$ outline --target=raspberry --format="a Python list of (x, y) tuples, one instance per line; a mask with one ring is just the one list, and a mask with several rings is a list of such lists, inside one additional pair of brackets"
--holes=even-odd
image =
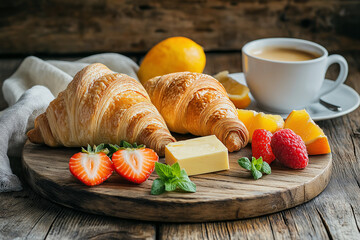
[(297, 169), (301, 169), (305, 168), (308, 164), (309, 159), (304, 141), (302, 140), (300, 136), (296, 134), (290, 129), (283, 129), (274, 133), (274, 134), (271, 140), (271, 146), (273, 153), (278, 160), (284, 165), (290, 168)]
[(252, 155), (257, 159), (262, 156), (263, 161), (267, 162), (269, 164), (276, 159), (272, 151), (270, 144), (272, 136), (272, 134), (270, 131), (263, 129), (256, 129), (253, 134), (252, 141)]

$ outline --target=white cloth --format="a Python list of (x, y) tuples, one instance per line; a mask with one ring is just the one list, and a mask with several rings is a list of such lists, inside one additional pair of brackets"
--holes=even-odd
[(59, 92), (63, 91), (76, 73), (86, 66), (92, 63), (102, 63), (110, 68), (114, 72), (124, 73), (136, 79), (137, 77), (138, 65), (128, 57), (114, 53), (104, 53), (90, 56), (73, 62), (67, 61), (44, 61), (36, 57), (31, 56), (26, 58), (14, 74), (4, 82), (2, 90), (9, 107), (0, 114), (0, 192), (17, 191), (22, 189), (19, 179), (12, 173), (8, 156), (10, 157), (20, 157), (23, 146), (26, 140), (26, 132), (33, 127), (35, 117), (45, 111), (49, 103), (57, 96)]

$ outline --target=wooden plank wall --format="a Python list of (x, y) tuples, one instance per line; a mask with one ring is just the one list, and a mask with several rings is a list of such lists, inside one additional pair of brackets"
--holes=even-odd
[(312, 40), (324, 45), (331, 51), (360, 50), (360, 1), (350, 0), (243, 0), (239, 1), (229, 0), (165, 0), (161, 1), (149, 0), (90, 0), (86, 1), (74, 0), (12, 0), (0, 2), (0, 55), (25, 54), (76, 54), (112, 51), (116, 52), (135, 53), (146, 51), (152, 46), (161, 40), (170, 36), (182, 35), (190, 37), (202, 45), (207, 51), (228, 50), (239, 50), (248, 41), (259, 38), (280, 36), (301, 38)]

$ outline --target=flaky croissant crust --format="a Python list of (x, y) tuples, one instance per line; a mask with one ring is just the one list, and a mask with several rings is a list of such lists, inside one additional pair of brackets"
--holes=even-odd
[(124, 74), (115, 73), (102, 64), (97, 63), (89, 65), (76, 74), (72, 82), (70, 82), (66, 90), (60, 93), (58, 97), (51, 102), (45, 113), (41, 114), (35, 121), (35, 129), (29, 131), (28, 136), (31, 141), (37, 143), (44, 143), (50, 146), (66, 146), (70, 147), (90, 145), (104, 143), (118, 143), (122, 140), (144, 144), (153, 149), (160, 155), (164, 155), (164, 149), (166, 144), (175, 141), (168, 130), (164, 120), (150, 100), (149, 96), (141, 84), (134, 79)]
[(214, 134), (224, 143), (230, 152), (239, 150), (247, 144), (249, 139), (249, 135), (248, 131), (244, 125), (238, 118), (236, 109), (234, 105), (228, 97), (225, 89), (218, 81), (210, 76), (205, 74), (185, 72), (179, 72), (153, 78), (147, 81), (144, 85), (152, 101), (166, 121), (167, 125), (171, 131), (179, 133), (190, 133), (195, 135), (204, 136)]

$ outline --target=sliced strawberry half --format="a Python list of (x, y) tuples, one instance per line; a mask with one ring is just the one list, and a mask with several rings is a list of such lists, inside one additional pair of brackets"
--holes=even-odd
[(78, 179), (85, 184), (89, 186), (97, 185), (103, 182), (109, 178), (112, 174), (114, 169), (113, 165), (110, 159), (106, 154), (107, 149), (101, 149), (100, 144), (98, 147), (94, 146), (94, 151), (88, 145), (88, 150), (83, 149), (83, 152), (76, 153), (70, 158), (69, 165), (70, 172)]
[(127, 148), (116, 151), (112, 156), (112, 160), (117, 173), (126, 179), (132, 182), (140, 184), (148, 179), (150, 175), (154, 170), (155, 166), (155, 162), (157, 162), (159, 158), (157, 154), (151, 149), (141, 147), (143, 148)]

